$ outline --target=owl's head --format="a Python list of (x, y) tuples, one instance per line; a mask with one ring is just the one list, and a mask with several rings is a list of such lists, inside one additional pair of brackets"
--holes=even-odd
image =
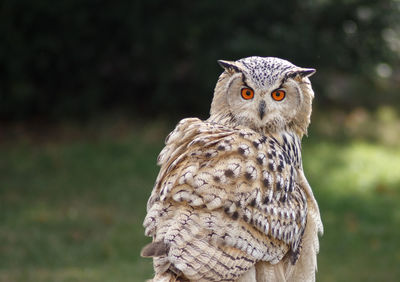
[(272, 57), (249, 57), (235, 61), (217, 61), (225, 70), (220, 76), (216, 86), (210, 112), (210, 119), (216, 121), (232, 125), (242, 125), (257, 131), (274, 133), (284, 130), (292, 130), (301, 137), (306, 133), (310, 120), (312, 99), (314, 95), (309, 78), (315, 71), (315, 69), (298, 67), (285, 60)]

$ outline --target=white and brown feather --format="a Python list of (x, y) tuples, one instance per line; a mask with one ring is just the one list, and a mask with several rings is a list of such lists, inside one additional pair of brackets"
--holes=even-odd
[[(298, 183), (298, 171), (301, 167), (299, 140), (292, 134), (284, 134), (280, 136), (267, 136), (245, 128), (231, 128), (193, 118), (181, 121), (173, 132), (166, 138), (166, 146), (160, 154), (158, 161), (161, 169), (148, 204), (148, 214), (145, 220), (146, 235), (153, 236), (155, 242), (161, 241), (169, 246), (169, 252), (155, 260), (156, 267), (164, 271), (172, 266), (171, 270), (177, 271), (190, 280), (213, 280), (220, 281), (219, 273), (226, 273), (222, 280), (231, 281), (238, 278), (258, 261), (265, 261), (275, 264), (282, 260), (284, 256), (288, 256), (293, 264), (297, 261), (302, 239), (307, 220), (307, 201), (305, 193)], [(215, 264), (230, 271), (218, 272), (218, 268), (211, 266)]]

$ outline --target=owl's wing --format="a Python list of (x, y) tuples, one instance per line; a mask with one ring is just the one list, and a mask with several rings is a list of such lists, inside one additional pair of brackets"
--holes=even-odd
[[(147, 236), (153, 236), (153, 245), (148, 246), (142, 253), (155, 257), (154, 263), (157, 273), (169, 270), (193, 280), (218, 279), (235, 280), (258, 261), (266, 261), (272, 264), (278, 263), (287, 254), (293, 263), (297, 260), (301, 246), (301, 239), (306, 224), (307, 212), (307, 200), (304, 192), (296, 181), (301, 162), (295, 151), (300, 150), (285, 137), (283, 143), (271, 136), (264, 136), (249, 129), (239, 128), (234, 129), (196, 119), (186, 119), (181, 121), (166, 139), (166, 146), (160, 154), (158, 161), (161, 169), (151, 196), (148, 202), (148, 212), (144, 224)], [(153, 250), (154, 244), (159, 244), (164, 251), (158, 253)]]

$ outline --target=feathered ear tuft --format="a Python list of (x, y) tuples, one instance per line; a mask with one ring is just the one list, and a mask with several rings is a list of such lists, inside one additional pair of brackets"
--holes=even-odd
[(295, 71), (295, 74), (300, 76), (301, 77), (309, 77), (313, 75), (316, 71), (316, 69), (310, 68), (299, 68), (299, 70)]
[(288, 79), (289, 78), (301, 80), (301, 79), (309, 77), (315, 73), (316, 71), (315, 69), (309, 68), (303, 68), (297, 67), (286, 74), (284, 80)]
[(231, 73), (240, 72), (240, 70), (236, 64), (235, 62), (231, 61), (221, 60), (217, 60), (218, 64), (228, 72)]

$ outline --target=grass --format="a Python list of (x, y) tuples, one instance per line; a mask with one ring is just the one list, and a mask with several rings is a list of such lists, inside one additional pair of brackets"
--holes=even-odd
[[(85, 131), (103, 133), (81, 134), (79, 128), (67, 131), (59, 141), (54, 134), (40, 140), (25, 135), (12, 142), (8, 138), (0, 144), (0, 281), (143, 281), (152, 275), (151, 260), (139, 258), (140, 248), (150, 240), (143, 235), (142, 221), (145, 215), (145, 205), (158, 171), (155, 161), (168, 127), (155, 125), (140, 128), (128, 125), (113, 126), (111, 131), (96, 127)], [(325, 233), (321, 240), (317, 281), (398, 281), (400, 277), (400, 246), (397, 241), (400, 236), (400, 210), (398, 206), (400, 198), (400, 148), (361, 140), (336, 141), (311, 132), (310, 137), (304, 140), (303, 154), (305, 171), (319, 202), (325, 228)]]
[(304, 143), (304, 167), (319, 203), (325, 228), (325, 233), (321, 240), (321, 251), (319, 257), (319, 271), (317, 277), (317, 281), (398, 281), (400, 277), (400, 246), (397, 241), (400, 236), (400, 211), (398, 207), (400, 196), (400, 149), (377, 144), (357, 141), (342, 143), (333, 143), (326, 140), (316, 140), (311, 138)]

